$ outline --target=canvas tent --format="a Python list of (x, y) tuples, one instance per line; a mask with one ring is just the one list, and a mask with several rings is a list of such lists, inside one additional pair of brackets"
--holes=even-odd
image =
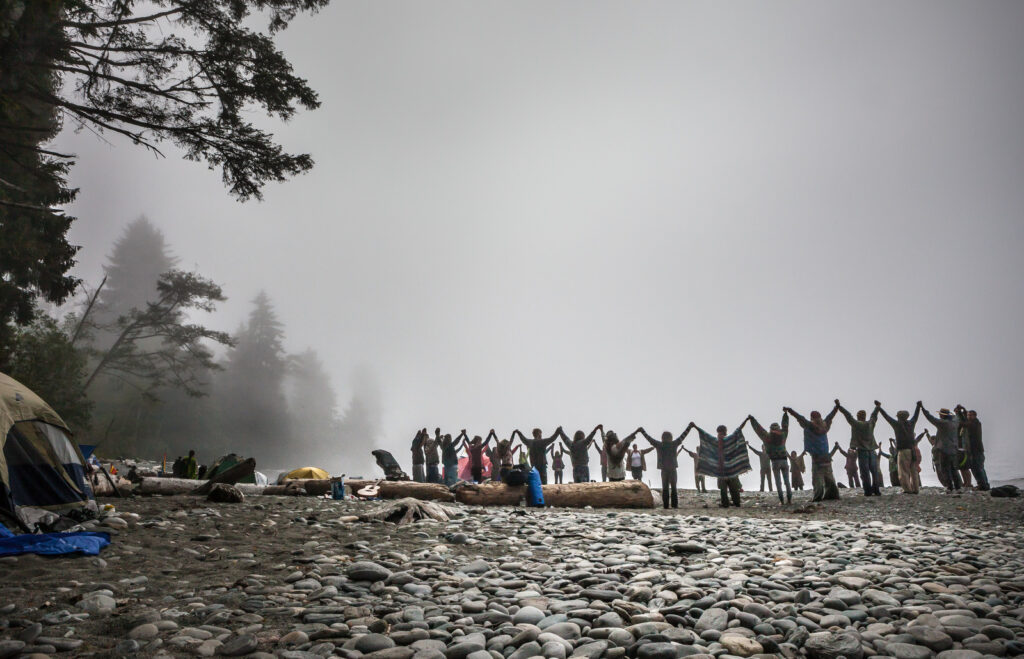
[(70, 438), (70, 431), (57, 413), (36, 394), (9, 376), (0, 372), (0, 515), (30, 531), (36, 531), (41, 526), (51, 526), (62, 517), (81, 519), (96, 515), (97, 507), (85, 475), (85, 461), (79, 448)]

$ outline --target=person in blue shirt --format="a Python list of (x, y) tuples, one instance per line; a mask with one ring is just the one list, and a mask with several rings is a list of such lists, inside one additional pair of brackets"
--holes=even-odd
[(824, 419), (818, 411), (811, 411), (809, 420), (787, 406), (784, 410), (796, 420), (804, 430), (804, 451), (811, 455), (812, 467), (812, 480), (813, 496), (812, 501), (839, 499), (839, 492), (832, 469), (832, 456), (829, 449), (827, 433), (830, 429), (833, 420), (839, 409), (837, 404)]

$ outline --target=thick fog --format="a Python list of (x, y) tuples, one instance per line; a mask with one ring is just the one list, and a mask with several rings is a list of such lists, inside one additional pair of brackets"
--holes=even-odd
[[(266, 122), (288, 149), (314, 155), (312, 173), (267, 189), (265, 202), (238, 204), (224, 190), (218, 173), (184, 160), (172, 146), (161, 160), (114, 137), (65, 131), (56, 150), (77, 152), (74, 242), (83, 246), (76, 273), (94, 285), (122, 227), (143, 213), (162, 230), (182, 268), (197, 270), (222, 285), (229, 299), (209, 322), (233, 332), (264, 289), (284, 322), (289, 352), (316, 349), (344, 407), (360, 372), (379, 386), (382, 430), (377, 442), (409, 466), (408, 444), (418, 426), (505, 435), (514, 428), (591, 428), (599, 422), (620, 432), (738, 425), (749, 412), (765, 424), (779, 419), (782, 405), (827, 411), (837, 396), (854, 412), (878, 397), (892, 414), (922, 399), (932, 411), (960, 403), (977, 410), (985, 427), (989, 477), (998, 480), (1024, 475), (1019, 432), (1024, 364), (1022, 280), (1024, 273), (1024, 3), (951, 3), (406, 2), (337, 0), (319, 15), (299, 18), (280, 38), (281, 47), (321, 96), (323, 107), (285, 124)], [(838, 417), (830, 437), (846, 446), (849, 427)], [(692, 488), (692, 474), (684, 468), (680, 484)], [(937, 482), (925, 457), (924, 481)], [(880, 420), (878, 439), (891, 436)]]

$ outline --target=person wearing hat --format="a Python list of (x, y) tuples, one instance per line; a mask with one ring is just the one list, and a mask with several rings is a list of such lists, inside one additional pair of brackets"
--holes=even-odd
[[(748, 417), (755, 432), (762, 441), (765, 448), (764, 453), (770, 461), (770, 467), (775, 480), (776, 490), (780, 500), (780, 504), (790, 503), (792, 499), (790, 480), (789, 458), (786, 451), (786, 442), (788, 435), (788, 422), (789, 416), (784, 411), (781, 423), (772, 423), (767, 431), (763, 427), (752, 415)], [(783, 482), (786, 489), (786, 497), (784, 501), (782, 490)]]
[(915, 466), (915, 450), (916, 446), (915, 429), (922, 406), (919, 400), (912, 416), (905, 410), (898, 411), (895, 419), (885, 412), (879, 401), (875, 401), (876, 407), (880, 413), (893, 429), (895, 442), (894, 450), (895, 456), (890, 451), (890, 469), (895, 462), (900, 485), (905, 493), (916, 494), (920, 491), (920, 481), (918, 472)]
[[(966, 441), (968, 465), (977, 484), (977, 489), (981, 491), (990, 491), (990, 486), (984, 466), (985, 459), (984, 448), (982, 438), (982, 427), (975, 410), (968, 410), (963, 421), (964, 436)], [(959, 406), (962, 414), (963, 407)]]
[(832, 421), (839, 409), (836, 405), (824, 419), (818, 411), (811, 411), (809, 420), (788, 407), (783, 410), (794, 417), (804, 430), (804, 446), (805, 452), (811, 455), (812, 469), (812, 482), (813, 494), (812, 501), (832, 500), (840, 498), (839, 492), (832, 469), (832, 457), (828, 445), (828, 438), (827, 434), (830, 429)]
[(960, 419), (956, 418), (948, 408), (941, 408), (937, 418), (930, 413), (922, 404), (921, 408), (927, 420), (936, 427), (935, 445), (940, 454), (940, 461), (938, 468), (946, 474), (951, 485), (946, 491), (961, 491), (962, 483), (957, 466), (957, 443), (960, 427)]

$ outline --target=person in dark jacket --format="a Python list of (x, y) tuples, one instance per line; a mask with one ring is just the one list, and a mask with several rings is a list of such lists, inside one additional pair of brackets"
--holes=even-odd
[(811, 411), (809, 420), (800, 415), (791, 408), (783, 408), (787, 413), (795, 418), (804, 430), (804, 451), (811, 455), (812, 467), (812, 482), (813, 494), (812, 501), (816, 501), (839, 499), (839, 491), (835, 481), (832, 466), (832, 457), (828, 445), (828, 434), (835, 414), (839, 411), (837, 406), (823, 419), (819, 411)]
[(574, 434), (573, 439), (570, 441), (564, 431), (559, 432), (560, 440), (569, 454), (573, 470), (573, 481), (577, 483), (590, 482), (589, 463), (589, 450), (594, 443), (596, 435), (603, 425), (598, 424), (588, 436), (581, 430), (577, 430)]
[(851, 435), (849, 447), (848, 462), (852, 459), (855, 465), (859, 469), (860, 481), (863, 485), (865, 496), (880, 496), (880, 483), (875, 483), (875, 477), (877, 470), (877, 443), (874, 436), (880, 406), (876, 404), (869, 418), (865, 410), (858, 411), (855, 419), (836, 399), (840, 411), (846, 419), (851, 429)]
[[(788, 435), (788, 422), (789, 416), (784, 411), (781, 423), (772, 423), (767, 431), (752, 415), (748, 417), (755, 432), (762, 441), (764, 446), (764, 453), (769, 460), (770, 467), (774, 476), (776, 489), (781, 503), (791, 503), (792, 495), (790, 480), (790, 462), (786, 450), (786, 442)], [(784, 501), (782, 490), (783, 482), (786, 489), (786, 497)]]
[(895, 420), (887, 414), (879, 401), (875, 401), (876, 407), (893, 429), (896, 455), (890, 454), (890, 468), (896, 463), (899, 483), (905, 493), (917, 494), (920, 489), (920, 481), (918, 473), (914, 466), (915, 430), (922, 404), (919, 400), (912, 416), (905, 410), (899, 411)]
[(678, 508), (677, 475), (678, 460), (677, 458), (678, 450), (687, 434), (694, 427), (692, 423), (675, 439), (670, 431), (663, 431), (660, 441), (654, 440), (642, 427), (637, 429), (657, 452), (657, 464), (662, 476), (662, 488), (663, 508), (668, 509), (671, 502), (671, 508)]
[(959, 491), (963, 485), (957, 467), (957, 444), (960, 426), (960, 420), (954, 416), (950, 410), (946, 408), (940, 409), (938, 417), (933, 416), (922, 404), (921, 409), (927, 420), (936, 427), (935, 444), (940, 454), (940, 462), (938, 466), (946, 475), (952, 487), (948, 487), (947, 491)]
[(467, 430), (463, 429), (457, 439), (453, 440), (450, 434), (446, 434), (442, 440), (441, 445), (441, 456), (444, 472), (444, 484), (449, 487), (455, 484), (458, 480), (458, 470), (459, 452), (464, 445), (467, 438), (466, 431)]
[(474, 436), (471, 442), (467, 443), (467, 452), (468, 452), (471, 475), (474, 482), (479, 483), (483, 481), (483, 459), (484, 453), (491, 439), (490, 435), (485, 442), (480, 436)]
[(540, 428), (534, 428), (532, 432), (532, 439), (525, 437), (518, 429), (513, 431), (513, 438), (518, 435), (521, 443), (526, 446), (529, 456), (531, 465), (538, 470), (542, 484), (547, 484), (547, 450), (556, 440), (562, 432), (561, 425), (549, 438), (543, 438)]
[(416, 482), (425, 482), (425, 457), (423, 447), (424, 440), (428, 437), (426, 427), (417, 432), (411, 444), (412, 462), (412, 479)]
[(435, 437), (432, 439), (427, 435), (424, 428), (422, 447), (426, 465), (426, 482), (433, 483), (441, 483), (441, 476), (439, 467), (440, 461), (439, 451), (441, 440), (441, 433), (440, 428), (435, 428)]
[[(985, 455), (982, 434), (982, 425), (975, 410), (966, 411), (962, 424), (966, 443), (968, 465), (977, 484), (978, 490), (989, 491), (990, 486), (985, 469)], [(958, 406), (962, 414), (964, 407)]]

